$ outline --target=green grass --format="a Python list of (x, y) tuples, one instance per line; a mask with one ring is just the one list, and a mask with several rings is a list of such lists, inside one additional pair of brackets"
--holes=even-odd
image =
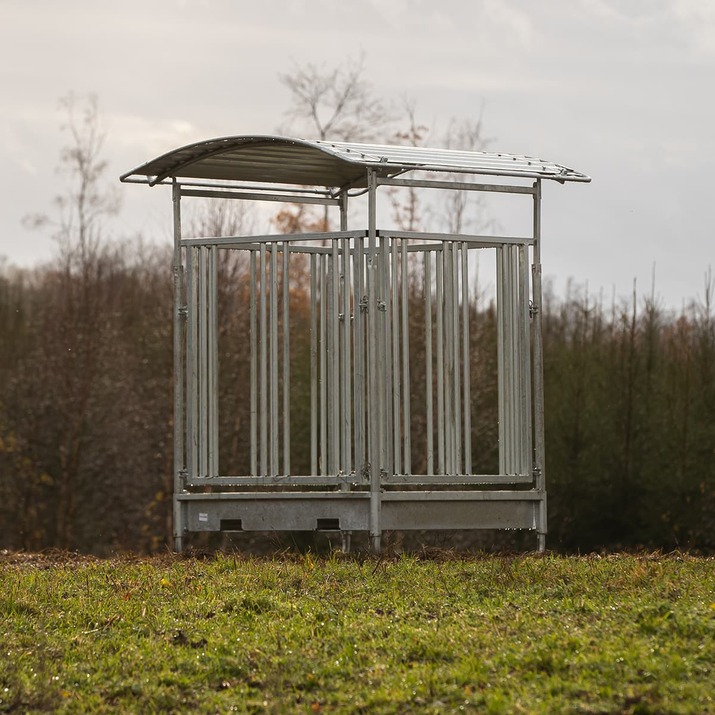
[(715, 713), (715, 560), (681, 556), (537, 557), (363, 558), (298, 556), (250, 560), (223, 554), (209, 560), (176, 557), (102, 560), (5, 555), (0, 557), (0, 713), (50, 712), (71, 713), (261, 713), (432, 713), (455, 712), (516, 713)]

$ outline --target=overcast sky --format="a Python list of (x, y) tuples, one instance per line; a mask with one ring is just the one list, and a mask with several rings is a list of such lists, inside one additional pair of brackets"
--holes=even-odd
[[(451, 117), (478, 117), (481, 111), (491, 150), (532, 155), (570, 166), (593, 177), (591, 185), (545, 183), (543, 267), (562, 294), (568, 278), (608, 297), (629, 295), (635, 277), (640, 294), (650, 293), (654, 266), (656, 294), (674, 309), (703, 294), (704, 274), (715, 261), (715, 201), (708, 186), (710, 164), (715, 156), (715, 0), (497, 0), (179, 0), (0, 0), (0, 167), (0, 253), (12, 264), (28, 266), (51, 258), (54, 248), (48, 235), (22, 227), (24, 214), (52, 211), (52, 198), (63, 190), (63, 177), (56, 172), (61, 147), (67, 142), (57, 101), (69, 93), (97, 93), (107, 138), (108, 180), (179, 145), (217, 136), (277, 132), (290, 98), (277, 76), (307, 62), (328, 66), (365, 53), (365, 77), (385, 100), (409, 95), (416, 103), (418, 116), (433, 128), (446, 127)], [(121, 185), (123, 212), (110, 226), (114, 237), (144, 234), (151, 240), (170, 240), (170, 197), (167, 189)]]

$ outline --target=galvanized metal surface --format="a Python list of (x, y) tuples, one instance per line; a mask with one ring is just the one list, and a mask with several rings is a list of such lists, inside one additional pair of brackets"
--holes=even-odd
[(334, 187), (366, 187), (368, 168), (377, 178), (386, 179), (409, 171), (448, 172), (453, 173), (584, 182), (590, 181), (589, 177), (568, 167), (533, 157), (492, 152), (472, 152), (422, 147), (302, 140), (275, 136), (235, 136), (207, 140), (176, 149), (133, 169), (120, 177), (122, 181), (145, 179), (152, 185), (171, 178), (215, 180)]
[[(461, 236), (432, 235), (413, 245), (414, 233), (371, 230), (292, 236), (249, 236), (239, 241), (181, 239), (187, 262), (186, 401), (187, 465), (186, 488), (336, 487), (342, 490), (366, 489), (369, 500), (366, 520), (376, 549), (384, 526), (382, 519), (386, 488), (421, 484), (440, 491), (467, 484), (488, 486), (533, 485), (531, 357), (529, 336), (531, 299), (527, 263), (532, 239), (499, 244), (499, 239), (464, 241)], [(247, 252), (250, 269), (248, 310), (250, 330), (250, 474), (225, 474), (218, 465), (217, 297), (214, 253), (219, 250)], [(472, 473), (470, 326), (470, 251), (497, 250), (500, 470), (494, 474)], [(310, 474), (291, 473), (290, 312), (287, 283), (292, 263), (307, 252), (310, 290)], [(421, 393), (411, 378), (411, 341), (416, 339), (410, 292), (418, 291), (425, 310), (419, 342), (427, 344), (425, 373), (430, 376)], [(427, 404), (428, 423), (422, 442), (412, 440), (412, 402), (415, 398)], [(416, 510), (402, 506), (389, 523), (400, 523), (402, 528), (428, 528), (426, 524), (444, 523), (443, 517), (408, 519)], [(296, 520), (284, 518), (284, 506), (272, 499), (260, 521), (275, 530)], [(428, 466), (425, 474), (413, 473), (413, 457)], [(298, 519), (309, 519), (310, 499), (304, 495), (300, 508), (309, 510)], [(410, 274), (407, 256), (420, 255)], [(522, 528), (524, 511), (510, 526)], [(464, 499), (484, 498), (481, 490)], [(245, 507), (235, 505), (236, 514), (244, 514)], [(465, 516), (452, 523), (465, 523)]]
[[(277, 137), (228, 137), (182, 147), (123, 175), (122, 181), (172, 182), (174, 214), (174, 545), (180, 551), (188, 531), (339, 529), (347, 549), (351, 531), (366, 530), (376, 551), (384, 529), (524, 528), (536, 531), (538, 549), (545, 549), (546, 508), (541, 327), (541, 180), (589, 181), (589, 177), (557, 164), (513, 155), (296, 140)], [(377, 194), (381, 186), (507, 193), (533, 200), (532, 236), (491, 236), (379, 230)], [(247, 311), (250, 381), (247, 474), (224, 473), (219, 462), (219, 346), (218, 261), (221, 250), (244, 253), (249, 269)], [(471, 321), (472, 251), (496, 252), (499, 469), (493, 475), (473, 472)], [(340, 231), (287, 235), (192, 237), (182, 235), (182, 197), (317, 203), (340, 210)], [(291, 409), (291, 271), (294, 260), (309, 271), (310, 470), (306, 475), (292, 472)], [(367, 187), (367, 226), (348, 231), (348, 188)], [(464, 181), (466, 173), (536, 179), (529, 185)], [(413, 425), (413, 400), (424, 405), (426, 428), (418, 441)], [(413, 351), (423, 346), (424, 383), (413, 381)], [(341, 187), (341, 191), (287, 188), (282, 184)], [(416, 294), (425, 314), (418, 322), (412, 314)], [(412, 179), (403, 175), (414, 169), (423, 172)], [(415, 458), (426, 473), (414, 473)], [(429, 176), (439, 171), (445, 180)]]

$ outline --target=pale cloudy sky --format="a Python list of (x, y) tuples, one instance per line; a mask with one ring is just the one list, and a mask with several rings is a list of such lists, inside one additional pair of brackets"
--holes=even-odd
[[(493, 150), (538, 156), (581, 170), (594, 178), (590, 185), (545, 185), (543, 267), (561, 293), (568, 278), (606, 295), (629, 295), (636, 277), (640, 293), (649, 293), (654, 265), (657, 294), (672, 308), (703, 294), (704, 272), (715, 263), (715, 211), (708, 180), (715, 153), (715, 0), (306, 0), (0, 0), (0, 190), (0, 253), (11, 263), (26, 266), (51, 258), (54, 245), (45, 234), (25, 230), (21, 218), (28, 213), (52, 211), (51, 198), (62, 191), (64, 178), (55, 171), (65, 136), (57, 100), (69, 92), (98, 94), (106, 137), (109, 179), (179, 145), (216, 136), (277, 132), (289, 99), (277, 76), (300, 63), (332, 64), (365, 54), (365, 77), (383, 99), (412, 97), (422, 120), (439, 131), (454, 117), (477, 117), (483, 109), (485, 130)], [(116, 237), (144, 234), (148, 239), (169, 241), (170, 198), (166, 189), (120, 185), (124, 210), (110, 228)]]

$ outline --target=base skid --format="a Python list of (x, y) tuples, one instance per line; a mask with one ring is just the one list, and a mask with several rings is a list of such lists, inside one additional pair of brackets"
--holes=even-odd
[[(183, 493), (176, 497), (186, 508), (186, 531), (212, 531), (371, 531), (370, 492), (317, 492), (241, 492)], [(540, 504), (545, 496), (542, 491), (387, 491), (380, 494), (380, 530), (518, 529), (537, 529)]]

